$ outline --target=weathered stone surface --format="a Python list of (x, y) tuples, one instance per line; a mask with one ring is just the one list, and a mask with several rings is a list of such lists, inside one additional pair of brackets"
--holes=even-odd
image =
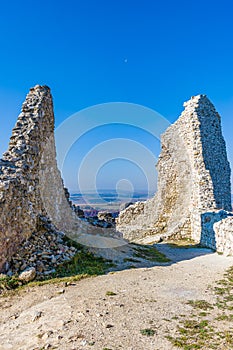
[[(91, 242), (101, 235), (114, 235), (115, 228), (106, 230), (110, 225), (92, 225), (83, 216), (81, 212), (77, 213), (69, 200), (69, 192), (63, 185), (63, 181), (57, 167), (54, 134), (54, 117), (52, 96), (48, 87), (38, 85), (31, 89), (23, 104), (22, 109), (12, 133), (8, 150), (0, 161), (0, 272), (10, 269), (17, 273), (18, 268), (13, 266), (11, 260), (15, 261), (21, 269), (25, 265), (17, 262), (17, 254), (20, 249), (28, 244), (28, 240), (32, 236), (31, 243), (35, 244), (35, 239), (41, 236), (45, 240), (47, 249), (47, 238), (52, 234), (51, 245), (56, 241), (56, 236), (60, 239), (59, 230), (77, 241), (80, 235), (92, 235)], [(20, 255), (26, 264), (35, 258), (43, 265), (36, 267), (37, 271), (45, 274), (53, 269), (51, 264), (44, 264), (44, 259), (51, 260), (55, 267), (66, 258), (71, 258), (72, 254), (55, 253), (55, 257), (50, 258), (52, 254), (45, 254), (39, 257), (34, 251), (31, 257), (23, 250)], [(61, 242), (63, 249), (66, 245)]]
[(50, 217), (59, 230), (69, 231), (69, 226), (75, 215), (68, 202), (65, 193), (61, 176), (56, 164), (56, 156), (54, 140), (54, 120), (52, 96), (48, 87), (38, 85), (31, 89), (22, 107), (22, 111), (18, 118), (15, 128), (13, 129), (8, 150), (4, 155), (0, 163), (0, 270), (2, 270), (6, 261), (10, 259), (20, 245), (22, 241), (29, 238), (33, 232), (38, 231), (38, 217), (43, 216)]
[(117, 223), (117, 229), (123, 233), (125, 238), (135, 240), (149, 235), (186, 236), (192, 237), (197, 242), (201, 241), (205, 246), (214, 247), (213, 241), (206, 235), (202, 235), (202, 214), (208, 211), (214, 211), (220, 209), (231, 211), (230, 167), (227, 158), (225, 143), (222, 134), (220, 117), (213, 105), (205, 95), (197, 95), (184, 104), (185, 109), (178, 120), (168, 128), (161, 138), (162, 151), (157, 164), (158, 174), (158, 191), (155, 197), (145, 202), (140, 202), (130, 206), (120, 213)]
[(10, 262), (11, 258), (18, 250), (22, 242), (26, 241), (32, 234), (38, 235), (41, 229), (40, 220), (43, 216), (47, 220), (51, 220), (52, 224), (59, 230), (76, 239), (78, 234), (83, 233), (91, 233), (98, 234), (100, 230), (96, 227), (91, 226), (86, 222), (78, 218), (69, 201), (69, 193), (64, 187), (60, 172), (57, 167), (54, 137), (54, 118), (52, 96), (48, 87), (38, 85), (31, 89), (27, 96), (11, 136), (8, 150), (0, 161), (0, 271), (4, 271), (6, 266)]
[[(221, 223), (225, 219), (231, 216), (233, 216), (233, 214), (224, 210), (213, 210), (201, 214), (201, 237), (200, 242), (202, 246), (209, 247), (220, 252), (224, 252), (225, 248), (224, 246), (226, 243), (225, 241), (226, 237), (223, 233), (221, 237), (218, 231), (218, 233), (217, 234), (216, 225), (217, 223)], [(232, 234), (233, 232), (233, 226), (232, 229)]]
[(220, 253), (222, 253), (227, 256), (229, 255), (233, 256), (233, 215), (231, 214), (232, 215), (222, 220), (217, 222), (214, 224), (214, 228), (216, 244), (216, 250)]
[(101, 220), (108, 222), (106, 223), (111, 223), (111, 224), (115, 222), (115, 218), (113, 217), (112, 213), (108, 212), (99, 212), (98, 215), (98, 219)]
[(33, 267), (31, 267), (26, 269), (18, 276), (19, 280), (26, 283), (31, 281), (35, 279), (36, 275), (36, 269)]
[(123, 203), (121, 204), (119, 209), (121, 210), (119, 211), (123, 211), (124, 210), (131, 205), (135, 203), (131, 202), (125, 202), (127, 203)]

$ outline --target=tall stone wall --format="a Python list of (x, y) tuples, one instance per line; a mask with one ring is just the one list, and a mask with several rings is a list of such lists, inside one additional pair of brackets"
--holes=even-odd
[(53, 103), (49, 88), (45, 86), (37, 86), (32, 88), (27, 96), (11, 136), (8, 151), (4, 154), (0, 164), (0, 270), (2, 270), (5, 263), (17, 249), (22, 241), (30, 237), (30, 235), (38, 229), (39, 225), (40, 216), (49, 216), (60, 231), (68, 228), (66, 224), (71, 222), (74, 215), (65, 196), (62, 180), (56, 165), (56, 156), (54, 142), (54, 124)]
[(205, 240), (202, 236), (202, 213), (213, 210), (223, 209), (227, 211), (231, 211), (230, 167), (227, 158), (225, 142), (222, 135), (220, 117), (213, 105), (204, 94), (193, 97), (185, 104), (185, 109), (177, 121), (167, 129), (160, 139), (162, 148), (157, 165), (158, 175), (158, 190), (155, 197), (143, 203), (137, 203), (129, 207), (120, 213), (117, 224), (117, 229), (123, 233), (125, 238), (133, 240), (149, 235), (163, 234), (169, 236), (174, 235), (191, 237), (197, 242), (201, 241), (205, 246), (215, 247), (215, 242), (207, 236)]
[(17, 250), (22, 242), (27, 239), (35, 232), (39, 232), (41, 228), (41, 219), (47, 219), (52, 221), (56, 228), (75, 238), (81, 233), (98, 233), (97, 228), (92, 227), (78, 218), (68, 202), (60, 173), (57, 167), (54, 137), (54, 117), (52, 96), (48, 87), (38, 85), (31, 89), (27, 96), (11, 136), (8, 150), (0, 161), (0, 271), (3, 271), (5, 263), (10, 260), (12, 256)]

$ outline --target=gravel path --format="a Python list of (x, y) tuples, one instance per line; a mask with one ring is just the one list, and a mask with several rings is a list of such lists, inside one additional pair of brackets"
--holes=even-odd
[[(168, 331), (172, 336), (176, 327), (176, 316), (189, 313), (193, 309), (185, 303), (191, 299), (205, 299), (210, 302), (214, 300), (214, 293), (207, 287), (220, 278), (228, 267), (233, 265), (233, 258), (227, 258), (214, 253), (207, 249), (193, 248), (172, 248), (165, 244), (161, 244), (157, 247), (173, 261), (168, 264), (146, 268), (131, 269), (112, 273), (107, 275), (85, 279), (65, 287), (61, 284), (27, 288), (16, 295), (0, 298), (0, 350), (12, 349), (17, 350), (61, 349), (126, 350), (169, 350), (174, 348), (165, 338)], [(153, 336), (142, 335), (140, 331), (149, 327), (156, 332)], [(107, 291), (115, 293), (117, 295), (106, 295)]]

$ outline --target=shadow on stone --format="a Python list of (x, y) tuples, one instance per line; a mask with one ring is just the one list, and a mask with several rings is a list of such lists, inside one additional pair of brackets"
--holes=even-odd
[(232, 216), (232, 214), (223, 210), (219, 210), (221, 211), (211, 211), (201, 214), (201, 234), (200, 245), (204, 247), (209, 247), (214, 250), (218, 250), (218, 246), (216, 242), (216, 233), (214, 229), (214, 224), (221, 221), (221, 220), (225, 219), (230, 216)]

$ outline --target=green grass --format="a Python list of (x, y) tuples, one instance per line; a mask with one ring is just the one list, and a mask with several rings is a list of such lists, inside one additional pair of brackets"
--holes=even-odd
[(138, 258), (142, 258), (151, 261), (156, 262), (165, 263), (170, 261), (164, 254), (160, 252), (153, 246), (148, 245), (144, 245), (142, 246), (137, 244), (133, 244), (134, 253), (133, 256)]
[(224, 314), (219, 314), (216, 318), (217, 321), (228, 321), (233, 322), (233, 314), (228, 314), (230, 315)]
[[(168, 335), (166, 338), (176, 347), (186, 350), (197, 349), (214, 349), (218, 350), (221, 349), (228, 350), (233, 349), (233, 328), (232, 324), (233, 320), (233, 267), (232, 267), (226, 271), (223, 279), (217, 282), (217, 286), (215, 286), (211, 289), (215, 292), (217, 303), (212, 304), (204, 300), (191, 300), (187, 302), (193, 309), (191, 314), (184, 317), (180, 315), (175, 336)], [(215, 312), (219, 310), (217, 317)]]
[(100, 257), (96, 257), (92, 254), (89, 252), (81, 251), (77, 253), (76, 253), (72, 260), (69, 261), (62, 264), (57, 268), (56, 272), (51, 275), (54, 279), (55, 276), (56, 278), (67, 277), (75, 275), (85, 274), (86, 275), (97, 275), (104, 274), (108, 267), (109, 267), (109, 263), (107, 261)]
[(148, 328), (140, 330), (140, 333), (145, 336), (154, 336), (155, 335), (155, 331), (154, 330), (150, 328)]
[(192, 306), (195, 309), (207, 310), (215, 308), (210, 303), (204, 300), (189, 300), (187, 303), (187, 304)]
[(210, 313), (204, 312), (206, 311), (201, 311), (199, 314), (200, 317), (205, 317)]
[(168, 336), (167, 339), (175, 346), (176, 346), (180, 347), (184, 349), (201, 349), (205, 346), (206, 342), (207, 341), (208, 341), (213, 330), (211, 326), (209, 326), (209, 321), (207, 320), (200, 320), (202, 321), (194, 320), (187, 319), (182, 321), (178, 327), (178, 334), (180, 334), (176, 337), (174, 337)]
[(2, 277), (4, 278), (0, 278), (0, 294), (10, 290), (13, 290), (21, 286), (22, 284), (23, 283), (19, 281), (17, 277)]
[(116, 296), (117, 294), (116, 293), (111, 291), (107, 291), (106, 294), (106, 296)]
[(68, 277), (70, 276), (83, 274), (86, 275), (97, 275), (104, 274), (108, 268), (114, 265), (111, 261), (103, 259), (102, 257), (97, 257), (88, 251), (85, 247), (70, 239), (66, 237), (65, 239), (67, 246), (74, 246), (78, 251), (73, 258), (69, 261), (65, 262), (57, 267), (56, 272), (51, 275), (53, 279), (54, 278)]

